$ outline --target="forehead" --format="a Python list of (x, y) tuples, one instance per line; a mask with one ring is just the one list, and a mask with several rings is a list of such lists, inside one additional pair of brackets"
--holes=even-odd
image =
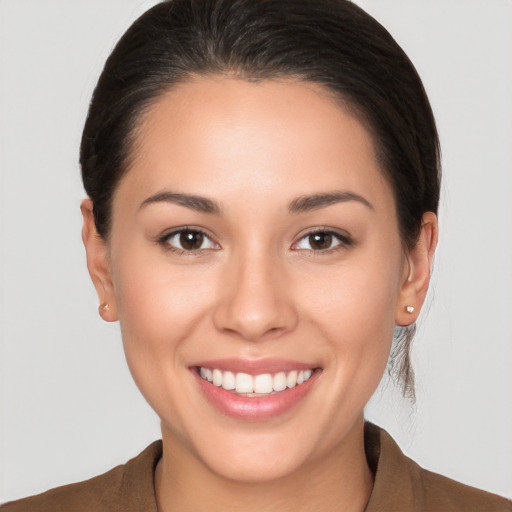
[(240, 195), (254, 196), (259, 191), (271, 198), (272, 187), (281, 189), (284, 201), (295, 195), (314, 193), (340, 187), (358, 193), (364, 192), (375, 200), (382, 195), (392, 197), (391, 191), (379, 168), (371, 135), (361, 122), (324, 88), (315, 84), (291, 80), (251, 82), (240, 79), (213, 76), (194, 79), (181, 84), (158, 99), (146, 113), (139, 124), (129, 170), (119, 189), (123, 188), (125, 181), (132, 184), (137, 192), (152, 193), (161, 188), (211, 195), (227, 192), (227, 184)]

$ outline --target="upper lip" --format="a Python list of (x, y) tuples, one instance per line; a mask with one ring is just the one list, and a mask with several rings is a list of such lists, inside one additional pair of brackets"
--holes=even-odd
[(234, 373), (246, 373), (252, 375), (271, 373), (286, 372), (296, 370), (316, 369), (317, 365), (292, 360), (272, 358), (253, 360), (237, 358), (228, 358), (222, 359), (202, 361), (192, 364), (191, 367), (202, 367), (212, 369), (217, 369), (223, 371), (230, 371)]

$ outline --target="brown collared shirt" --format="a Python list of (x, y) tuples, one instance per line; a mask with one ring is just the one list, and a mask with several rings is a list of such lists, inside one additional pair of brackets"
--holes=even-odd
[[(398, 446), (387, 432), (367, 422), (365, 429), (365, 446), (369, 465), (375, 477), (373, 490), (365, 512), (512, 512), (512, 502), (498, 496), (467, 486), (426, 470), (404, 455)], [(104, 474), (86, 481), (59, 487), (41, 494), (6, 504), (0, 507), (3, 512), (157, 512), (154, 484), (154, 472), (162, 453), (162, 441), (155, 441), (136, 457)]]

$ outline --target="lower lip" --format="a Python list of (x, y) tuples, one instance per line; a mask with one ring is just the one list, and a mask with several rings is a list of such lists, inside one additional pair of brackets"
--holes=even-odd
[(249, 397), (237, 394), (223, 389), (214, 385), (200, 376), (197, 371), (193, 370), (195, 376), (202, 391), (211, 404), (215, 406), (222, 413), (233, 418), (251, 421), (257, 421), (269, 419), (283, 414), (291, 409), (299, 403), (307, 394), (311, 389), (321, 372), (320, 370), (315, 370), (310, 378), (301, 384), (274, 394), (262, 397)]

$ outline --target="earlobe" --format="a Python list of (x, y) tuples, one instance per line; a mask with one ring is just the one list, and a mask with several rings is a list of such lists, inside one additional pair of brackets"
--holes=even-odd
[(108, 246), (106, 242), (97, 232), (94, 220), (93, 207), (93, 201), (89, 198), (85, 198), (81, 204), (81, 210), (83, 218), (82, 238), (86, 252), (87, 264), (88, 270), (96, 290), (100, 302), (99, 311), (100, 315), (105, 321), (112, 322), (117, 320), (117, 308), (109, 261)]
[(423, 216), (420, 234), (416, 245), (408, 251), (407, 258), (408, 266), (402, 283), (395, 314), (395, 324), (402, 326), (406, 326), (414, 323), (417, 319), (427, 293), (430, 280), (431, 269), (438, 238), (438, 225), (437, 216), (432, 212), (426, 212)]

